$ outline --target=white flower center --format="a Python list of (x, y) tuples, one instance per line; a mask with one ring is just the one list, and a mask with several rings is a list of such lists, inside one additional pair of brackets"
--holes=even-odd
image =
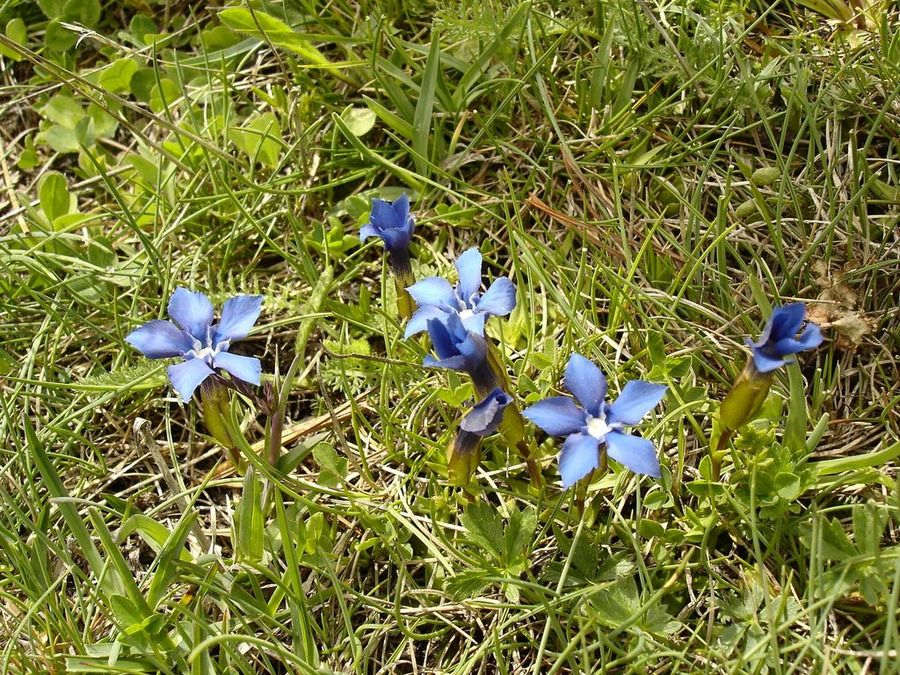
[(467, 308), (459, 312), (459, 317), (461, 321), (465, 321), (474, 315), (474, 310)]
[(202, 359), (212, 366), (212, 361), (217, 354), (228, 349), (230, 342), (229, 340), (224, 340), (213, 346), (208, 341), (205, 347), (198, 339), (193, 339), (193, 348), (184, 354), (184, 358), (189, 358)]
[(603, 440), (608, 433), (612, 431), (612, 427), (607, 423), (605, 417), (588, 417), (587, 419), (586, 426), (588, 434), (599, 440)]
[(218, 350), (216, 350), (211, 347), (206, 347), (200, 350), (193, 350), (194, 356), (196, 358), (204, 359), (212, 357), (216, 354)]

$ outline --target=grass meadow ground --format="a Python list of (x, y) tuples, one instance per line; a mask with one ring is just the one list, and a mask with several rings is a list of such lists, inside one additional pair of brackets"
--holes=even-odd
[[(243, 1), (213, 5), (172, 0), (0, 0), (0, 672), (340, 673), (897, 673), (900, 582), (898, 299), (900, 295), (900, 14), (895, 3), (870, 0), (513, 2), (509, 0)], [(480, 246), (488, 278), (507, 275), (518, 285), (516, 310), (487, 324), (522, 405), (562, 392), (563, 367), (574, 350), (600, 364), (615, 395), (630, 378), (665, 383), (669, 393), (639, 431), (656, 445), (663, 469), (659, 481), (612, 466), (589, 485), (581, 513), (575, 490), (561, 490), (556, 457), (561, 442), (535, 431), (546, 486), (534, 489), (520, 456), (492, 435), (468, 492), (448, 484), (445, 452), (473, 392), (466, 378), (421, 366), (428, 339), (405, 339), (380, 241), (357, 239), (373, 196), (392, 200), (405, 191), (413, 199), (413, 272), (447, 276), (461, 250)], [(286, 397), (283, 457), (239, 471), (210, 437), (196, 404), (182, 405), (166, 381), (164, 362), (146, 360), (123, 340), (137, 325), (164, 316), (167, 298), (178, 285), (206, 292), (216, 305), (239, 292), (266, 296), (258, 325), (235, 351), (261, 356), (268, 386), (280, 385), (296, 354), (300, 357)], [(736, 436), (717, 482), (707, 458), (714, 416), (773, 305), (802, 299), (826, 342), (777, 374), (759, 418)], [(265, 444), (264, 418), (237, 400), (233, 410), (255, 452)]]

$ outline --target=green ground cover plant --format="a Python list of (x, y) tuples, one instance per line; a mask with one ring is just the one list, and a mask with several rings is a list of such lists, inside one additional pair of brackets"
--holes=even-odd
[(886, 1), (595, 2), (245, 1), (214, 5), (168, 0), (0, 0), (0, 672), (265, 673), (567, 673), (572, 672), (895, 673), (900, 661), (900, 349), (900, 9)]

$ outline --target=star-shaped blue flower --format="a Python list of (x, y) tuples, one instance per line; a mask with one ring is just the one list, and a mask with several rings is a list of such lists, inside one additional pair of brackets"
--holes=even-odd
[(817, 324), (805, 322), (806, 309), (804, 303), (797, 302), (776, 308), (772, 313), (758, 341), (754, 342), (748, 339), (747, 344), (752, 349), (754, 365), (759, 373), (767, 373), (775, 370), (789, 362), (784, 357), (800, 352), (813, 349), (821, 344), (824, 339)]
[(605, 377), (598, 367), (580, 354), (574, 353), (567, 363), (564, 380), (565, 388), (573, 394), (581, 405), (577, 405), (572, 398), (564, 396), (547, 398), (525, 409), (522, 414), (550, 435), (567, 436), (559, 457), (560, 472), (564, 488), (569, 487), (598, 467), (598, 450), (600, 442), (606, 444), (608, 456), (635, 472), (660, 477), (660, 466), (653, 444), (646, 439), (622, 432), (624, 427), (637, 424), (663, 397), (667, 388), (663, 385), (636, 380), (627, 383), (617, 399), (611, 404), (605, 403), (607, 386)]
[(414, 229), (414, 220), (410, 213), (409, 197), (404, 194), (396, 200), (391, 202), (373, 198), (371, 209), (370, 221), (360, 229), (359, 238), (364, 242), (368, 237), (377, 236), (383, 240), (385, 247), (389, 251), (401, 251), (408, 248)]
[(217, 369), (223, 369), (236, 378), (254, 385), (260, 384), (261, 365), (259, 359), (228, 353), (231, 342), (245, 338), (261, 313), (262, 296), (237, 296), (225, 301), (220, 322), (213, 325), (213, 307), (206, 295), (180, 287), (171, 296), (168, 306), (168, 314), (175, 321), (159, 320), (150, 321), (129, 334), (125, 340), (147, 357), (156, 359), (181, 356), (185, 361), (168, 367), (167, 372), (173, 387), (184, 402), (188, 402), (199, 385)]
[(458, 281), (454, 287), (445, 279), (438, 277), (429, 277), (414, 284), (407, 289), (419, 308), (406, 325), (405, 338), (427, 329), (430, 319), (444, 319), (450, 314), (458, 316), (466, 328), (480, 335), (484, 335), (484, 323), (486, 318), (493, 315), (502, 316), (509, 314), (516, 305), (516, 287), (507, 277), (499, 277), (482, 295), (482, 256), (477, 248), (470, 248), (461, 254), (455, 263), (458, 273)]

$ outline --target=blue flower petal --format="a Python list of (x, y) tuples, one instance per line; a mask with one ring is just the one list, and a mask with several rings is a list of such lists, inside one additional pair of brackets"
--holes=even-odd
[(363, 243), (367, 238), (372, 237), (381, 236), (379, 231), (372, 223), (367, 223), (361, 227), (359, 234), (359, 238)]
[(448, 313), (445, 318), (444, 323), (455, 344), (460, 343), (467, 339), (469, 334), (461, 320), (459, 314), (455, 313)]
[(408, 248), (410, 237), (408, 230), (396, 228), (382, 230), (380, 234), (384, 242), (385, 247), (389, 250), (402, 250)]
[(765, 325), (761, 334), (758, 340), (754, 341), (747, 339), (746, 340), (747, 345), (752, 349), (761, 348), (765, 346), (769, 340), (772, 330), (772, 325), (773, 321), (771, 316)]
[(598, 467), (598, 449), (599, 441), (592, 436), (582, 433), (574, 433), (567, 437), (559, 456), (559, 468), (564, 488), (568, 488), (576, 482)]
[(428, 321), (433, 319), (442, 320), (446, 315), (445, 311), (433, 305), (426, 305), (419, 308), (408, 321), (405, 328), (404, 337), (405, 339), (426, 330)]
[(455, 345), (457, 350), (468, 359), (471, 366), (472, 367), (481, 362), (485, 359), (487, 351), (487, 345), (483, 338), (472, 332), (467, 331), (465, 339)]
[(439, 319), (429, 319), (426, 323), (429, 336), (435, 351), (439, 358), (443, 359), (459, 355), (459, 352), (449, 331), (443, 320)]
[(480, 291), (481, 285), (481, 278), (482, 256), (479, 250), (473, 247), (463, 252), (457, 259), (455, 263), (458, 273), (458, 284), (459, 294), (464, 301), (468, 304), (471, 297)]
[(172, 365), (167, 368), (168, 377), (174, 389), (185, 403), (189, 402), (196, 388), (209, 376), (213, 374), (213, 370), (207, 365), (203, 359), (193, 358), (178, 364)]
[(247, 336), (260, 314), (263, 298), (259, 296), (242, 295), (228, 299), (224, 304), (221, 321), (216, 325), (215, 330), (214, 345), (226, 339), (232, 341), (242, 339)]
[(409, 196), (404, 192), (401, 196), (392, 202), (392, 206), (394, 213), (394, 219), (397, 224), (396, 227), (401, 227), (405, 228), (409, 225), (411, 225), (409, 215), (410, 211)]
[(193, 343), (192, 338), (169, 321), (161, 320), (153, 320), (139, 327), (126, 336), (125, 341), (140, 351), (143, 355), (154, 359), (180, 356), (192, 349)]
[(454, 292), (452, 287), (447, 280), (439, 277), (429, 277), (419, 281), (406, 289), (419, 306), (432, 305), (449, 308), (454, 305)]
[(802, 333), (796, 338), (792, 337), (784, 338), (776, 342), (774, 349), (775, 353), (782, 356), (812, 349), (818, 346), (822, 343), (823, 339), (820, 328), (815, 324), (808, 324)]
[(606, 435), (607, 452), (610, 457), (636, 473), (648, 475), (658, 478), (660, 477), (660, 467), (655, 448), (651, 442), (641, 437), (613, 431)]
[(495, 280), (481, 298), (477, 301), (477, 310), (480, 312), (485, 312), (491, 315), (500, 316), (504, 316), (508, 314), (515, 308), (516, 302), (516, 288), (512, 281), (505, 277), (500, 277)]
[(777, 342), (782, 339), (792, 337), (798, 332), (805, 318), (805, 305), (801, 302), (787, 304), (777, 308), (773, 311), (771, 319), (771, 327), (769, 338), (772, 342)]
[(215, 367), (224, 369), (233, 376), (248, 383), (259, 386), (261, 377), (261, 364), (259, 359), (225, 352), (221, 352), (216, 354), (213, 360)]
[(462, 323), (466, 330), (470, 331), (478, 335), (483, 336), (484, 334), (485, 313), (475, 312), (462, 319)]
[(182, 329), (205, 344), (208, 338), (207, 330), (213, 320), (213, 307), (206, 295), (199, 292), (194, 292), (179, 286), (172, 295), (168, 304), (168, 313)]
[(475, 405), (469, 413), (465, 415), (460, 424), (462, 430), (482, 436), (490, 435), (495, 432), (502, 420), (505, 408), (514, 400), (500, 388), (496, 388), (483, 399)]
[(573, 353), (568, 361), (565, 372), (564, 380), (565, 388), (574, 395), (589, 414), (596, 417), (600, 414), (603, 401), (606, 395), (607, 387), (605, 376), (595, 364), (583, 356), (577, 353)]
[(370, 222), (379, 230), (384, 230), (399, 227), (404, 223), (398, 219), (395, 211), (391, 203), (377, 198), (372, 200)]
[(627, 383), (614, 403), (609, 406), (608, 417), (610, 423), (620, 423), (628, 425), (637, 424), (652, 408), (656, 406), (663, 397), (666, 391), (666, 386), (638, 380), (634, 380)]
[(563, 396), (545, 398), (530, 406), (523, 411), (523, 416), (528, 419), (549, 434), (555, 436), (561, 436), (571, 434), (581, 430), (585, 425), (585, 412), (577, 406), (571, 398)]
[(767, 373), (773, 371), (786, 364), (786, 361), (780, 357), (768, 355), (761, 349), (748, 342), (753, 349), (753, 361), (757, 371), (761, 373)]
[(426, 355), (423, 361), (423, 365), (427, 367), (440, 368), (444, 368), (459, 371), (466, 371), (470, 360), (465, 356), (457, 353), (456, 355), (441, 359), (436, 359), (430, 355)]

